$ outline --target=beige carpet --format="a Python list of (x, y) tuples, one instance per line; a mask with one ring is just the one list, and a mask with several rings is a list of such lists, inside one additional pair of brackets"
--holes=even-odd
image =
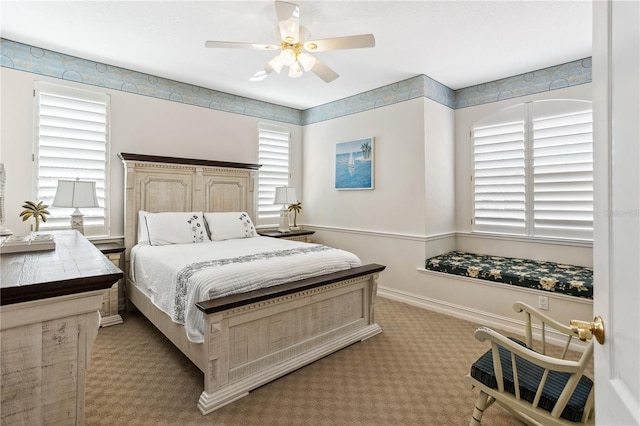
[[(464, 386), (463, 379), (470, 366), (489, 347), (473, 338), (475, 324), (379, 297), (377, 303), (376, 320), (383, 329), (383, 333), (342, 350), (253, 391), (249, 395), (206, 416), (201, 415), (196, 406), (203, 384), (203, 374), (138, 312), (125, 314), (125, 324), (100, 329), (94, 348), (87, 378), (86, 405), (87, 425), (467, 425), (478, 393)], [(522, 424), (495, 403), (485, 414), (482, 424), (491, 426), (518, 425)]]

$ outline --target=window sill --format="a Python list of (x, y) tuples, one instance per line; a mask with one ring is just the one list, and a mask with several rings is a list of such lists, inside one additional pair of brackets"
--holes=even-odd
[(593, 240), (559, 238), (547, 237), (527, 236), (507, 234), (475, 231), (471, 232), (463, 232), (457, 231), (457, 236), (472, 238), (476, 238), (497, 240), (517, 242), (528, 243), (548, 244), (580, 247), (593, 248)]

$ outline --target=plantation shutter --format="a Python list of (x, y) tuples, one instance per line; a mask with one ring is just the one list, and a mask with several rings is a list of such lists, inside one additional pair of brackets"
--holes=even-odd
[(482, 119), (472, 129), (473, 153), (474, 211), (473, 230), (532, 236), (577, 239), (593, 239), (593, 151), (591, 102), (572, 100), (550, 100), (526, 103), (507, 108)]
[(281, 186), (287, 186), (289, 182), (289, 149), (290, 133), (287, 129), (277, 130), (271, 128), (259, 127), (258, 131), (259, 151), (259, 162), (261, 165), (258, 176), (258, 218), (262, 224), (277, 224), (279, 220), (279, 212), (282, 206), (273, 204), (275, 196), (275, 188)]
[[(109, 95), (38, 82), (36, 86), (36, 146), (34, 158), (36, 164), (37, 200), (52, 205), (59, 179), (92, 181), (96, 183), (96, 190), (99, 208), (80, 208), (84, 216), (85, 235), (108, 235), (107, 204), (107, 183), (106, 176), (108, 164)], [(70, 228), (70, 216), (74, 208), (60, 208), (52, 206), (48, 209), (51, 213), (46, 223), (41, 223), (41, 228)]]
[(593, 228), (593, 162), (592, 111), (588, 110), (533, 119), (533, 170), (534, 234), (544, 236), (560, 236), (574, 238), (592, 238)]
[(525, 176), (525, 121), (514, 121), (492, 125), (473, 128), (474, 156), (474, 229), (482, 231), (522, 234), (526, 232), (525, 212), (526, 208), (525, 191), (526, 187)]

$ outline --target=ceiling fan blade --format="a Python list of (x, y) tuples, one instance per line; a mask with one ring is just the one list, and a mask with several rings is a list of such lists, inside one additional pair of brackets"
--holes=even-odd
[(311, 71), (324, 81), (325, 83), (329, 83), (333, 81), (340, 76), (334, 71), (326, 65), (320, 61), (316, 59), (315, 63)]
[(295, 4), (281, 1), (276, 1), (275, 4), (281, 39), (287, 43), (294, 44), (299, 42), (299, 34), (300, 30), (299, 19), (300, 15), (299, 6)]
[(275, 50), (279, 48), (279, 45), (267, 44), (248, 43), (240, 42), (214, 41), (205, 41), (205, 48), (234, 48), (243, 49), (266, 50)]
[(254, 74), (250, 79), (249, 77), (249, 81), (256, 82), (264, 80), (269, 74), (274, 71), (274, 70), (269, 63), (267, 63), (262, 70), (260, 70)]
[(366, 48), (375, 47), (375, 39), (373, 34), (363, 34), (361, 35), (347, 36), (304, 42), (304, 48), (309, 51), (313, 52), (348, 49)]

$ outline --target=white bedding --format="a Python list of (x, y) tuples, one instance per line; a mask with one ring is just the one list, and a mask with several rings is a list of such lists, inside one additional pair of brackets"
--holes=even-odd
[(249, 291), (360, 266), (360, 260), (352, 253), (319, 245), (266, 237), (254, 237), (193, 244), (176, 244), (160, 246), (140, 245), (133, 247), (131, 254), (131, 269), (133, 283), (142, 290), (156, 306), (165, 312), (176, 322), (184, 325), (189, 340), (198, 343), (203, 342), (204, 316), (194, 303), (201, 301)]

